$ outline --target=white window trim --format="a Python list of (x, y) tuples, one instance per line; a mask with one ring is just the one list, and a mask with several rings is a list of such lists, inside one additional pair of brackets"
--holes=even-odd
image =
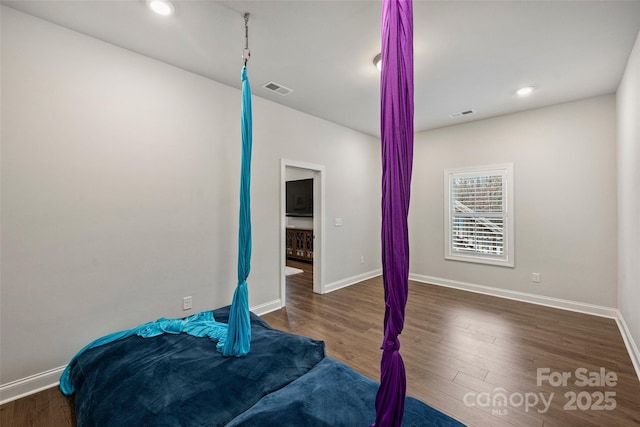
[[(444, 193), (445, 245), (444, 249), (445, 259), (452, 260), (486, 264), (508, 267), (514, 267), (515, 232), (514, 221), (514, 186), (513, 163), (502, 164), (460, 168), (450, 168), (444, 170)], [(451, 191), (450, 184), (453, 177), (466, 174), (473, 175), (482, 174), (484, 173), (491, 173), (504, 176), (504, 184), (503, 195), (506, 199), (504, 204), (505, 208), (505, 218), (504, 222), (505, 226), (504, 237), (504, 257), (499, 258), (484, 256), (480, 254), (464, 254), (454, 253), (452, 249), (451, 198)]]

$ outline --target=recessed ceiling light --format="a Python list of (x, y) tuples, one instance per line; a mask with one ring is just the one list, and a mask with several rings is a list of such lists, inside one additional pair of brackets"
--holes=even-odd
[(381, 58), (381, 53), (380, 53), (376, 55), (373, 60), (373, 63), (380, 72), (382, 67)]
[(527, 96), (531, 94), (534, 90), (536, 88), (532, 86), (526, 86), (528, 87), (524, 87), (517, 90), (516, 93), (519, 96)]
[(175, 9), (174, 5), (170, 1), (166, 0), (147, 0), (148, 7), (156, 13), (163, 16), (168, 16), (174, 13)]

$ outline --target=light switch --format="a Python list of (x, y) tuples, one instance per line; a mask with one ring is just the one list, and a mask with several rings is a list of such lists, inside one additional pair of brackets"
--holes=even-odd
[(342, 226), (342, 218), (335, 218), (335, 226), (337, 227)]

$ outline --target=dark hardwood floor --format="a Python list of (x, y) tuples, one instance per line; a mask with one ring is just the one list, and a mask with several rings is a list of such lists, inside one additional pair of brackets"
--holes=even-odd
[[(640, 426), (640, 384), (614, 320), (410, 281), (405, 327), (400, 337), (402, 354), (407, 372), (408, 393), (471, 426), (536, 426), (581, 427)], [(312, 294), (312, 266), (304, 263), (290, 262), (292, 266), (306, 270), (301, 274), (287, 277), (287, 307), (263, 316), (268, 323), (279, 329), (324, 340), (329, 355), (349, 365), (366, 376), (378, 380), (384, 304), (382, 278), (376, 278), (324, 295)], [(600, 369), (615, 373), (618, 379), (615, 386), (580, 386), (579, 368), (586, 369), (585, 376), (600, 374)], [(571, 374), (564, 385), (553, 386), (546, 380), (537, 386), (538, 368), (548, 368), (551, 377), (567, 372)], [(492, 405), (490, 400), (501, 393), (513, 401), (509, 406)], [(529, 399), (530, 407), (519, 405), (520, 398)], [(604, 401), (605, 392), (616, 393)], [(616, 406), (613, 410), (604, 410), (614, 402)], [(576, 403), (570, 400), (575, 393)]]
[(65, 396), (55, 387), (37, 393), (0, 406), (0, 426), (5, 427), (76, 427), (74, 409), (74, 403), (73, 398), (69, 398)]
[[(507, 426), (610, 427), (640, 426), (640, 385), (614, 320), (602, 318), (424, 284), (410, 282), (405, 328), (401, 336), (401, 350), (407, 370), (408, 394), (420, 399), (470, 426), (493, 427)], [(262, 316), (273, 327), (325, 341), (328, 354), (373, 379), (378, 379), (384, 302), (381, 278), (376, 278), (324, 295), (312, 294), (312, 264), (290, 261), (289, 265), (303, 269), (304, 273), (287, 277), (287, 307)], [(0, 406), (0, 426), (5, 427), (74, 427), (73, 403), (55, 388)], [(616, 386), (576, 386), (576, 370), (584, 367), (588, 373), (599, 373), (601, 368), (617, 375)], [(537, 386), (537, 368), (548, 368), (550, 373), (571, 372), (567, 385), (551, 386), (547, 380)], [(613, 410), (585, 409), (598, 402), (605, 392), (616, 394), (599, 403), (604, 407), (615, 405)], [(491, 405), (492, 398), (501, 393), (512, 401), (509, 406)], [(534, 403), (534, 392), (539, 402), (527, 409), (520, 404), (519, 396)], [(572, 391), (576, 395), (575, 410), (563, 408), (569, 403)], [(547, 407), (540, 400), (541, 395), (551, 404)]]

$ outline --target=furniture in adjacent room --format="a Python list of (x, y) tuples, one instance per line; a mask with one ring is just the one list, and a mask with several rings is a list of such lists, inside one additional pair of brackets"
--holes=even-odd
[(313, 238), (314, 240), (313, 229), (286, 228), (286, 254), (287, 258), (309, 262), (313, 262)]

